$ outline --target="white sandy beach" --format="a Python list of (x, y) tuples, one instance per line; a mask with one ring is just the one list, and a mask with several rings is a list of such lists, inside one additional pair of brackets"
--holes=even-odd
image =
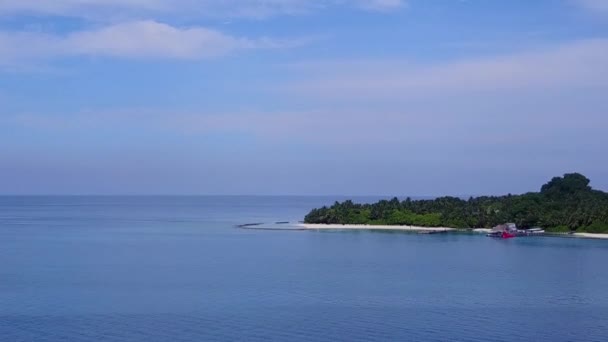
[(305, 229), (316, 230), (387, 230), (410, 231), (414, 232), (423, 231), (452, 231), (458, 229), (443, 227), (429, 227), (407, 226), (383, 225), (361, 225), (349, 224), (345, 225), (337, 224), (298, 224), (298, 226)]
[(578, 237), (584, 238), (601, 239), (608, 239), (608, 234), (604, 234), (588, 233), (574, 233), (573, 236)]
[(491, 233), (492, 231), (492, 229), (490, 228), (477, 228), (472, 230), (473, 232), (483, 234)]

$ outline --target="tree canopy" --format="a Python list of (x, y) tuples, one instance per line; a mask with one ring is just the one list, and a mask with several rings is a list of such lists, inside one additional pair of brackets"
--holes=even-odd
[(549, 230), (570, 231), (583, 231), (595, 233), (608, 232), (608, 193), (592, 189), (588, 178), (578, 173), (571, 173), (560, 177), (556, 177), (541, 187), (541, 191), (517, 195), (472, 197), (467, 200), (455, 197), (442, 197), (430, 200), (412, 200), (408, 198), (402, 201), (397, 198), (382, 200), (373, 204), (356, 204), (351, 201), (337, 202), (333, 206), (314, 209), (305, 217), (305, 223), (338, 224), (406, 225), (430, 227), (479, 228), (488, 228), (507, 222), (515, 222), (520, 228), (541, 227)]

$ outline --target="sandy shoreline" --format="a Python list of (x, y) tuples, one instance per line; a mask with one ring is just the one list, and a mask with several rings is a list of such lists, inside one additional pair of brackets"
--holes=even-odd
[(582, 238), (599, 239), (608, 239), (608, 234), (604, 234), (588, 233), (574, 233), (573, 236)]
[[(364, 230), (371, 231), (375, 230), (392, 231), (421, 232), (437, 232), (460, 231), (467, 231), (479, 234), (485, 234), (490, 233), (492, 229), (481, 228), (477, 229), (461, 229), (445, 227), (431, 227), (411, 226), (407, 225), (403, 226), (393, 225), (374, 225), (352, 224), (314, 224), (300, 223), (286, 227), (275, 227), (270, 224), (256, 223), (240, 225), (239, 227), (249, 229), (272, 230), (359, 230)], [(584, 233), (583, 232), (570, 234), (564, 233), (555, 233), (547, 232), (546, 236), (592, 239), (608, 239), (608, 234)], [(284, 224), (289, 222), (280, 222)]]
[[(300, 228), (310, 230), (392, 230), (399, 231), (422, 232), (445, 231), (459, 231), (460, 229), (444, 227), (430, 227), (408, 226), (382, 225), (365, 225), (347, 224), (343, 225), (339, 224), (305, 224), (301, 223), (297, 225)], [(608, 234), (580, 233), (569, 234), (563, 236), (567, 236), (579, 238), (596, 239), (608, 239)], [(473, 232), (483, 234), (491, 232), (491, 229), (472, 229)], [(550, 232), (547, 236), (551, 236)]]
[(332, 230), (386, 230), (409, 231), (415, 232), (422, 231), (453, 231), (458, 230), (454, 228), (440, 227), (429, 227), (407, 226), (383, 225), (362, 225), (348, 224), (344, 225), (338, 224), (299, 224), (297, 226), (305, 229), (316, 230), (325, 230), (323, 229)]

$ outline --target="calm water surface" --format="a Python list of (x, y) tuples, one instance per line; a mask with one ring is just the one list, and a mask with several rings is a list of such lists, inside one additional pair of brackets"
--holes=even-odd
[(605, 341), (608, 334), (608, 241), (549, 238), (524, 238), (501, 241), (473, 235), (426, 236), (406, 233), (266, 231), (234, 229), (236, 223), (300, 220), (311, 207), (330, 203), (337, 198), (291, 197), (0, 197), (0, 341), (412, 341)]

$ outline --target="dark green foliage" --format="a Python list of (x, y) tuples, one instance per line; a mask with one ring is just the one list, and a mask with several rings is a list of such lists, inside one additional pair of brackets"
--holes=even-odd
[(591, 189), (589, 179), (578, 173), (574, 173), (554, 178), (542, 187), (540, 192), (515, 195), (470, 198), (466, 200), (454, 197), (443, 197), (432, 200), (412, 200), (408, 198), (404, 201), (399, 201), (396, 197), (389, 201), (383, 200), (373, 204), (356, 204), (349, 200), (341, 203), (337, 202), (332, 206), (313, 210), (304, 218), (307, 223), (342, 224), (409, 225), (431, 227), (442, 226), (460, 228), (488, 228), (507, 222), (513, 222), (523, 228), (538, 226), (554, 231), (571, 231), (576, 230), (597, 233), (608, 232), (608, 194), (603, 192)]
[(595, 222), (588, 226), (583, 228), (582, 231), (590, 233), (603, 233), (608, 232), (608, 223), (596, 221), (597, 222)]

